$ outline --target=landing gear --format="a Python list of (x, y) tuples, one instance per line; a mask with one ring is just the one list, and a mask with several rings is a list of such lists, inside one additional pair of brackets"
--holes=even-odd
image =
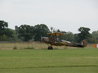
[(48, 46), (48, 50), (53, 50), (53, 47), (52, 46)]

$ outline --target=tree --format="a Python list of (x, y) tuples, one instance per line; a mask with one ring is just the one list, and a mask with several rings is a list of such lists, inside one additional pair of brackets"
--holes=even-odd
[(90, 41), (92, 43), (98, 43), (98, 31), (93, 31), (92, 33), (92, 37)]
[(2, 29), (8, 27), (8, 23), (2, 20), (0, 20), (0, 29)]
[(4, 21), (0, 20), (0, 40), (3, 41), (12, 41), (14, 38), (14, 30), (13, 30), (9, 28), (8, 27), (8, 23)]
[(28, 25), (24, 24), (26, 25), (21, 25), (20, 27), (16, 26), (15, 29), (19, 38), (24, 41), (28, 41), (32, 39), (34, 34), (33, 35), (34, 30), (33, 26)]
[(47, 33), (51, 32), (50, 31), (48, 27), (44, 24), (37, 24), (39, 25), (35, 25), (34, 28), (34, 40), (36, 41), (40, 41), (42, 36), (43, 37), (47, 36)]
[(80, 33), (77, 35), (76, 36), (77, 41), (80, 42), (83, 40), (88, 39), (91, 37), (91, 34), (89, 33), (90, 29), (91, 28), (81, 27), (78, 29)]
[(5, 32), (4, 32), (7, 27), (8, 27), (8, 23), (2, 20), (0, 20), (0, 36), (4, 35)]
[(93, 31), (92, 34), (92, 36), (98, 40), (98, 31)]

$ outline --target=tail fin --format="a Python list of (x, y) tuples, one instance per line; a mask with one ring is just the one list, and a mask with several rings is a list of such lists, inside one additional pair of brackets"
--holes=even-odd
[(84, 46), (82, 47), (86, 47), (87, 45), (87, 41), (85, 40), (83, 40), (81, 44)]

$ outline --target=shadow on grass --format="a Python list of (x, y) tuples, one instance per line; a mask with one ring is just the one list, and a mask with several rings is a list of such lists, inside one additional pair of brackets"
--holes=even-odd
[(71, 67), (98, 67), (98, 65), (67, 65), (65, 66), (45, 66), (33, 67), (20, 67), (8, 68), (0, 68), (1, 69), (23, 69), (36, 68), (58, 68)]

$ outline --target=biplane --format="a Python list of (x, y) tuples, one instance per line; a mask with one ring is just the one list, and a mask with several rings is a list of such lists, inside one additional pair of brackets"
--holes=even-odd
[(51, 45), (47, 47), (49, 48), (47, 49), (52, 50), (53, 48), (53, 46), (63, 46), (76, 47), (82, 47), (82, 48), (87, 46), (87, 42), (88, 41), (84, 40), (80, 43), (75, 43), (68, 41), (60, 39), (59, 36), (65, 35), (63, 34), (65, 33), (55, 32), (53, 33), (48, 33), (49, 37), (43, 37), (41, 38), (42, 42), (49, 44)]

